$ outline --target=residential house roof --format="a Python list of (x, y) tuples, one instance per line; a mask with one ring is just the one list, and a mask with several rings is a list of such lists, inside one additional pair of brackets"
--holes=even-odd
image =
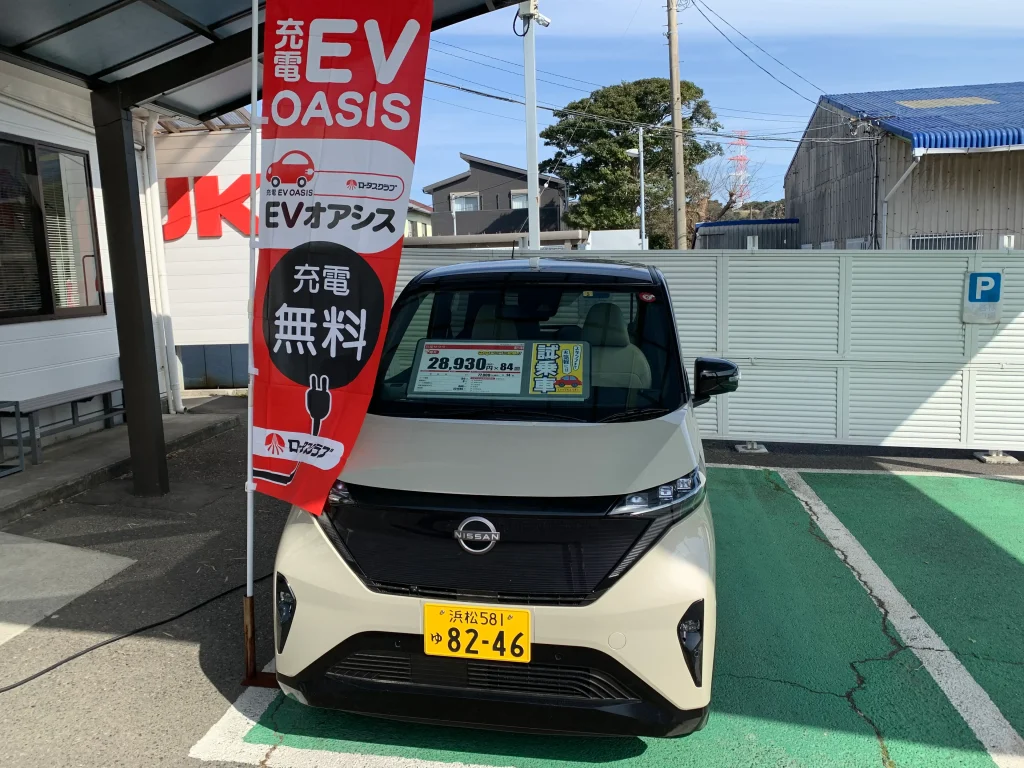
[(1024, 144), (1024, 81), (981, 85), (968, 85), (831, 95), (823, 96), (820, 102), (842, 110), (861, 119), (872, 119), (885, 130), (909, 140), (914, 149), (947, 148), (990, 148)]
[(410, 198), (409, 203), (409, 208), (417, 210), (423, 213), (433, 213), (433, 207), (424, 203), (415, 200)]
[[(488, 166), (526, 177), (527, 173), (526, 169), (508, 165), (460, 152), (460, 158), (469, 164), (479, 164)], [(471, 171), (468, 169), (458, 174), (428, 185), (423, 188), (424, 194), (430, 194), (436, 189), (462, 180), (469, 177)], [(565, 181), (555, 176), (540, 173), (539, 178), (551, 186), (564, 187)]]

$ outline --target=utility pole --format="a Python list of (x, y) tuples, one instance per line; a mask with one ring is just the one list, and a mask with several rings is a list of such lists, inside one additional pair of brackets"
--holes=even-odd
[(675, 213), (675, 248), (684, 251), (687, 247), (687, 240), (685, 184), (685, 151), (681, 110), (682, 106), (679, 65), (678, 33), (676, 0), (667, 0), (668, 24), (667, 34), (669, 46), (671, 91), (672, 97), (673, 160), (674, 169), (673, 182)]
[(449, 198), (450, 210), (452, 219), (453, 227), (453, 235), (457, 235), (457, 226), (456, 211), (454, 202), (455, 196), (454, 194), (449, 194)]
[(528, 250), (540, 250), (540, 216), (539, 211), (540, 201), (537, 110), (535, 33), (537, 23), (547, 27), (550, 21), (539, 13), (538, 0), (526, 0), (520, 3), (519, 14), (525, 27), (523, 36), (524, 50), (524, 69), (528, 197)]

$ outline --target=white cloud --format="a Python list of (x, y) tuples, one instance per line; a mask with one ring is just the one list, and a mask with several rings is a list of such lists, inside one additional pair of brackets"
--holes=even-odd
[[(708, 0), (708, 5), (753, 39), (784, 36), (825, 35), (870, 35), (874, 37), (948, 31), (976, 33), (988, 30), (1006, 31), (1024, 29), (1020, 0), (975, 0), (967, 13), (962, 0), (933, 0), (925, 5), (909, 0), (736, 0)], [(667, 21), (664, 0), (541, 0), (541, 11), (552, 19), (552, 26), (540, 34), (593, 37), (621, 37), (627, 24), (629, 36), (661, 34)], [(443, 35), (490, 35), (508, 33), (513, 10), (503, 10), (445, 29)], [(690, 8), (680, 13), (681, 37), (718, 35), (694, 8)]]

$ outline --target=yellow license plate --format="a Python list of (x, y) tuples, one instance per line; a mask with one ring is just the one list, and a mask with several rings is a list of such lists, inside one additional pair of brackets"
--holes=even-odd
[(429, 655), (526, 663), (531, 660), (531, 614), (528, 610), (481, 606), (437, 604), (427, 603), (424, 607), (424, 651)]

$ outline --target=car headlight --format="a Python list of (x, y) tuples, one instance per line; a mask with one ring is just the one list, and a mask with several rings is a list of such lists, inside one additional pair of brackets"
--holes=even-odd
[(687, 516), (704, 501), (706, 494), (706, 478), (698, 469), (669, 483), (666, 483), (644, 491), (626, 494), (607, 514), (615, 516), (651, 517), (651, 523), (629, 551), (608, 575), (607, 580), (613, 580), (620, 576), (657, 542), (670, 526)]
[(644, 491), (626, 494), (608, 514), (617, 516), (621, 515), (640, 516), (669, 513), (680, 507), (686, 507), (687, 514), (703, 500), (705, 479), (698, 469), (669, 483), (663, 484)]
[(340, 480), (336, 480), (329, 491), (325, 506), (325, 510), (331, 506), (342, 504), (354, 504), (355, 502), (348, 488), (344, 482)]

